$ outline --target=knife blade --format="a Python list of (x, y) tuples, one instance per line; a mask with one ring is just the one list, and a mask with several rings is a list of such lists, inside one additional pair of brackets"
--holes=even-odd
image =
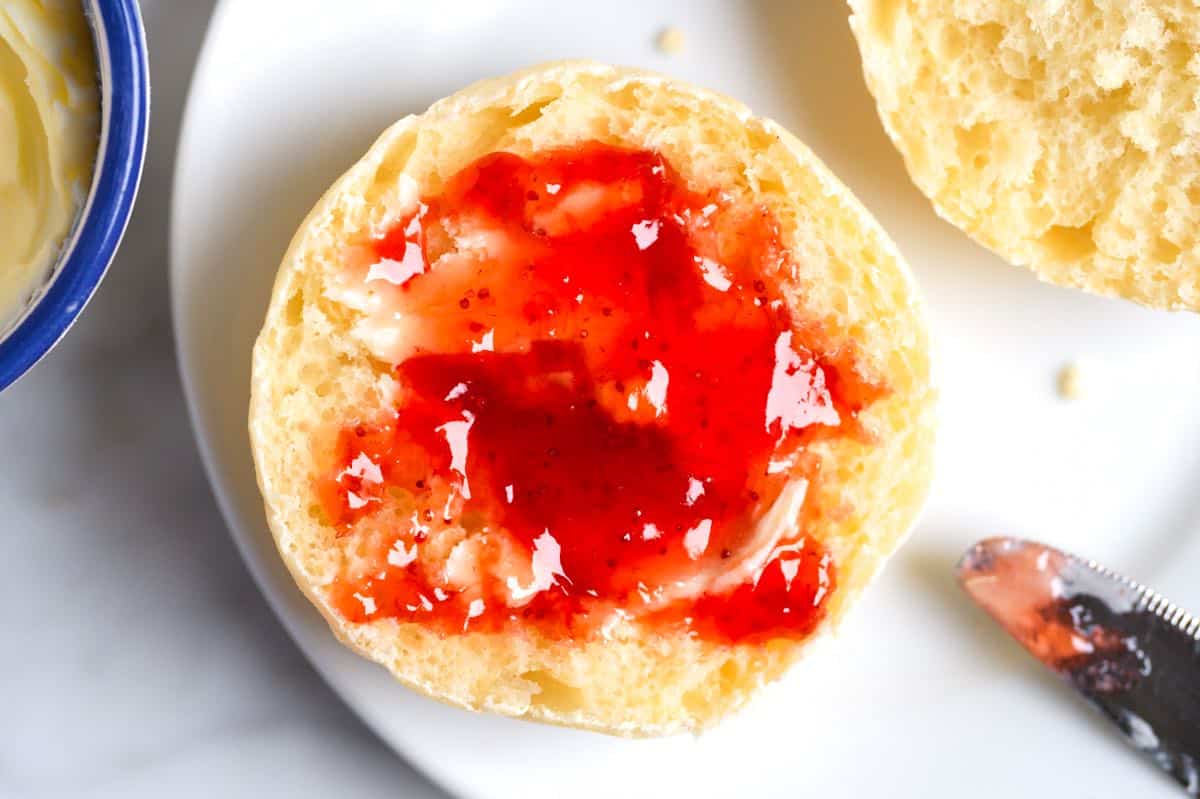
[(1127, 741), (1169, 773), (1192, 796), (1200, 795), (1200, 620), (1147, 587), (1095, 563), (1036, 542), (1010, 538), (994, 538), (982, 540), (965, 553), (957, 568), (958, 581), (967, 593), (1033, 656), (1063, 677), (1083, 697), (1116, 725)]

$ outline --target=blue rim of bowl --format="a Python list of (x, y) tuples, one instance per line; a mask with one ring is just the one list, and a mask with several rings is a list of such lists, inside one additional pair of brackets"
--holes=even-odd
[(48, 289), (18, 325), (0, 343), (0, 390), (6, 388), (38, 362), (66, 333), (99, 285), (119, 245), (131, 213), (143, 167), (149, 120), (149, 74), (144, 30), (136, 0), (93, 0), (90, 6), (98, 66), (107, 79), (102, 89), (108, 92), (96, 172), (87, 203), (69, 249)]

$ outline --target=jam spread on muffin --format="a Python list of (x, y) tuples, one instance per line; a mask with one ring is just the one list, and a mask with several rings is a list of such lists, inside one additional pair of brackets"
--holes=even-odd
[(809, 446), (820, 437), (865, 437), (856, 416), (887, 389), (860, 376), (852, 345), (832, 346), (811, 320), (799, 318), (783, 292), (792, 261), (770, 210), (690, 189), (659, 153), (591, 143), (525, 158), (503, 151), (484, 156), (455, 175), (377, 238), (346, 250), (345, 284), (359, 293), (365, 339), (393, 370), (396, 389), (391, 408), (347, 421), (321, 443), (320, 507), (347, 551), (341, 576), (328, 588), (331, 604), (350, 622), (392, 618), (424, 624), (445, 634), (530, 628), (552, 639), (602, 635), (621, 620), (655, 628), (683, 627), (702, 639), (738, 643), (807, 636), (819, 623), (838, 580), (833, 556), (805, 531), (805, 519), (824, 511), (804, 496), (821, 469)]

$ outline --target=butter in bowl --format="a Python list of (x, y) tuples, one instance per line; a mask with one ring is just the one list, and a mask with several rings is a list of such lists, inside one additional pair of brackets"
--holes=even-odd
[(132, 208), (143, 163), (149, 115), (149, 85), (145, 40), (135, 0), (7, 0), (0, 9), (0, 390), (25, 373), (63, 336), (95, 290), (114, 255)]

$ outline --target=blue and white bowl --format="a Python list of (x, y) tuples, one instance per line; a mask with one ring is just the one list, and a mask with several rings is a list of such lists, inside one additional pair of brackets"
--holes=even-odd
[(148, 130), (150, 89), (145, 37), (137, 0), (83, 0), (93, 33), (101, 100), (101, 129), (95, 170), (87, 199), (46, 285), (8, 333), (0, 332), (0, 391), (24, 374), (61, 339), (94, 293), (113, 258), (130, 216), (142, 172)]

